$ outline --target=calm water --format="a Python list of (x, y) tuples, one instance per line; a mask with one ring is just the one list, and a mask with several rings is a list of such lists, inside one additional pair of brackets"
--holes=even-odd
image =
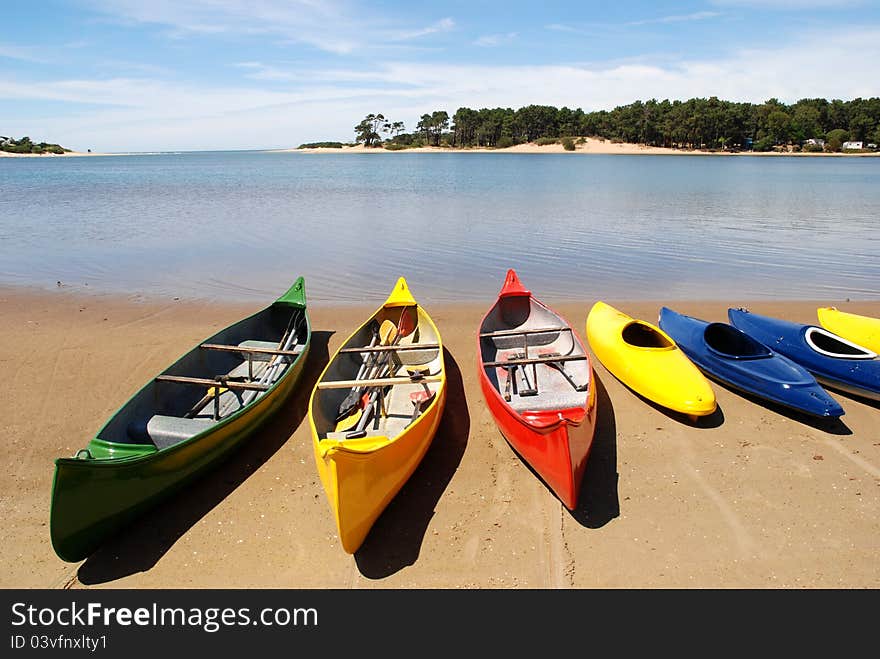
[(635, 299), (880, 298), (880, 159), (490, 154), (437, 154), (315, 155), (291, 153), (219, 152), (60, 159), (0, 159), (0, 283), (56, 287), (56, 280), (84, 290), (231, 300), (273, 299), (299, 274), (304, 274), (311, 303), (380, 302), (401, 274), (421, 301), (488, 300), (496, 295), (507, 267), (515, 267), (526, 285), (544, 299)]

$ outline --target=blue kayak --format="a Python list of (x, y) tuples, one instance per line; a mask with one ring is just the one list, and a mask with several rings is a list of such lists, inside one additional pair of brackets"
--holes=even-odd
[(731, 323), (753, 338), (802, 366), (814, 375), (817, 380), (832, 388), (875, 400), (880, 400), (880, 359), (876, 353), (817, 326), (792, 322), (756, 314), (744, 309), (728, 309), (728, 316)]
[(659, 325), (694, 363), (710, 377), (734, 389), (813, 416), (822, 417), (840, 417), (845, 413), (840, 405), (824, 390), (807, 370), (782, 355), (775, 352), (738, 329), (726, 323), (708, 322), (678, 313), (664, 306), (659, 315)]

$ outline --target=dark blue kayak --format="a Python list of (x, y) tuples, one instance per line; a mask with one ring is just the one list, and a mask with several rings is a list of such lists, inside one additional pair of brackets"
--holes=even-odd
[(782, 355), (775, 352), (735, 327), (725, 323), (709, 322), (681, 314), (663, 306), (659, 318), (659, 326), (705, 374), (732, 388), (807, 414), (819, 417), (840, 417), (845, 413), (840, 405), (824, 390), (807, 370)]
[(880, 359), (877, 354), (867, 349), (815, 325), (797, 323), (756, 314), (744, 309), (728, 309), (728, 316), (732, 324), (753, 338), (802, 366), (814, 375), (818, 381), (832, 388), (875, 400), (880, 400)]

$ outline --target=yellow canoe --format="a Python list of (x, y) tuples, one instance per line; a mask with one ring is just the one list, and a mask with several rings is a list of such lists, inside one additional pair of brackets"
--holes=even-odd
[(822, 307), (817, 309), (817, 313), (820, 324), (827, 330), (876, 353), (880, 353), (880, 319), (844, 312), (832, 307)]
[[(375, 521), (419, 465), (439, 426), (446, 399), (446, 377), (440, 333), (430, 317), (411, 295), (405, 279), (401, 277), (388, 298), (372, 317), (353, 333), (332, 357), (313, 390), (309, 405), (309, 418), (318, 472), (336, 522), (342, 547), (348, 553), (357, 552)], [(352, 400), (358, 402), (353, 414), (344, 415)]]
[(649, 323), (634, 319), (602, 301), (597, 301), (589, 312), (586, 325), (587, 338), (591, 348), (599, 361), (621, 382), (642, 396), (664, 407), (691, 417), (705, 416), (716, 411), (716, 401), (713, 389), (707, 379), (664, 331)]

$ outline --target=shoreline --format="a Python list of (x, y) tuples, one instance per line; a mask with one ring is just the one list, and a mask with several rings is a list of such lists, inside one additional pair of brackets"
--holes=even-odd
[(0, 151), (0, 157), (7, 158), (40, 158), (49, 157), (54, 158), (77, 157), (108, 156), (131, 155), (137, 155), (130, 153), (121, 153), (77, 152), (73, 151), (67, 152), (61, 154), (53, 153), (33, 154), (35, 153), (15, 153)]
[[(268, 300), (255, 294), (245, 297), (233, 297), (223, 298), (221, 294), (210, 296), (188, 295), (177, 293), (153, 293), (135, 290), (124, 291), (103, 289), (85, 284), (64, 283), (60, 286), (6, 283), (0, 282), (0, 298), (28, 296), (35, 298), (51, 298), (59, 296), (69, 298), (78, 297), (84, 300), (104, 300), (112, 302), (128, 301), (143, 304), (189, 303), (241, 307)], [(706, 305), (725, 304), (734, 300), (741, 300), (736, 304), (805, 304), (814, 303), (825, 306), (849, 304), (880, 304), (880, 297), (820, 297), (814, 296), (799, 298), (777, 296), (738, 298), (734, 295), (719, 297), (696, 297), (644, 296), (632, 297), (614, 295), (608, 296), (575, 298), (564, 296), (547, 297), (548, 302), (561, 305), (591, 304), (597, 300), (613, 300), (622, 304), (664, 304), (668, 306), (683, 302)], [(309, 308), (333, 309), (337, 308), (347, 310), (363, 307), (362, 299), (342, 300), (338, 299), (325, 299), (314, 296), (308, 299)], [(449, 300), (437, 300), (422, 296), (427, 306), (452, 307), (478, 305), (483, 303), (477, 299)], [(492, 293), (480, 299), (488, 300)]]
[[(65, 564), (53, 554), (47, 532), (53, 458), (74, 454), (130, 395), (202, 339), (266, 304), (157, 299), (0, 287), (0, 359), (7, 373), (6, 416), (0, 439), (16, 456), (0, 486), (9, 520), (0, 535), (8, 550), (0, 560), (0, 587), (33, 588), (280, 588), (880, 588), (880, 516), (880, 441), (876, 433), (880, 405), (832, 392), (847, 412), (838, 425), (810, 420), (753, 401), (713, 383), (721, 412), (694, 425), (643, 401), (592, 358), (598, 396), (597, 430), (578, 510), (567, 512), (500, 436), (484, 403), (476, 371), (475, 332), (490, 303), (423, 304), (441, 331), (450, 386), (443, 421), (421, 465), (375, 525), (362, 549), (353, 557), (342, 552), (315, 468), (306, 410), (310, 391), (329, 357), (383, 300), (349, 306), (309, 306), (314, 339), (301, 384), (280, 416), (225, 463), (148, 514), (82, 564)], [(763, 300), (747, 305), (756, 312), (814, 323), (816, 301)], [(569, 321), (586, 344), (584, 323), (593, 300), (571, 303), (545, 300)], [(723, 320), (727, 302), (680, 301), (673, 308), (709, 320)], [(655, 322), (659, 303), (607, 300), (633, 317)], [(836, 303), (840, 309), (880, 317), (880, 300)]]
[(868, 153), (822, 153), (800, 152), (775, 152), (690, 150), (648, 146), (630, 143), (617, 143), (588, 137), (586, 144), (576, 144), (575, 151), (566, 151), (561, 144), (539, 145), (532, 143), (516, 145), (504, 148), (476, 147), (440, 147), (428, 146), (394, 150), (382, 148), (367, 148), (360, 144), (356, 146), (344, 146), (340, 148), (325, 147), (276, 149), (265, 151), (272, 153), (304, 153), (311, 154), (334, 153), (359, 154), (406, 153), (486, 153), (604, 155), (688, 155), (713, 156), (800, 157), (880, 157), (880, 152)]
[[(362, 145), (333, 148), (329, 147), (262, 149), (238, 149), (231, 152), (253, 153), (358, 154), (426, 153), (490, 153), (523, 154), (621, 155), (725, 156), (784, 157), (880, 157), (880, 152), (868, 153), (833, 153), (732, 151), (690, 150), (648, 146), (630, 143), (618, 143), (589, 139), (586, 144), (577, 144), (574, 151), (566, 151), (560, 143), (540, 146), (534, 143), (522, 144), (504, 148), (476, 147), (440, 147), (426, 146), (395, 150), (380, 148), (366, 148)], [(183, 151), (174, 150), (170, 151), (130, 152), (68, 152), (61, 154), (46, 153), (42, 154), (21, 154), (0, 151), (0, 158), (55, 158), (156, 155), (173, 155), (189, 153), (211, 153), (215, 150)]]

